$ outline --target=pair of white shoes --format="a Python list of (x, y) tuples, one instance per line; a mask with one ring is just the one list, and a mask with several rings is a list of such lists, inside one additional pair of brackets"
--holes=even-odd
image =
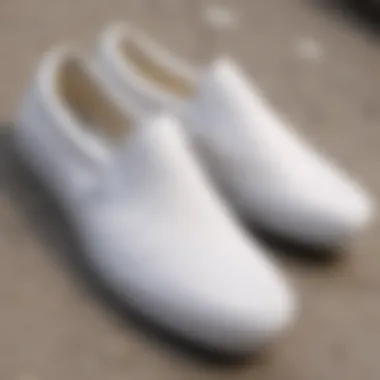
[(128, 26), (118, 25), (107, 29), (100, 37), (92, 59), (86, 60), (73, 50), (57, 48), (44, 56), (21, 105), (15, 135), (18, 149), (32, 167), (60, 198), (83, 242), (93, 265), (119, 296), (167, 329), (199, 344), (230, 353), (245, 353), (271, 341), (294, 320), (296, 308), (293, 292), (262, 246), (245, 233), (235, 214), (255, 220), (263, 227), (284, 237), (323, 247), (340, 245), (368, 223), (373, 213), (373, 206), (365, 193), (343, 173), (314, 151), (276, 116), (256, 89), (252, 88), (238, 68), (228, 59), (218, 59), (205, 71), (197, 71), (163, 50), (142, 34)]

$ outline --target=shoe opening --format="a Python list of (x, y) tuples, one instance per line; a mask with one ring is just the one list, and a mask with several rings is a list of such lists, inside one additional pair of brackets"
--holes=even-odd
[(84, 61), (79, 57), (72, 56), (62, 61), (57, 71), (56, 80), (56, 84), (57, 92), (68, 108), (83, 125), (89, 128), (95, 128), (96, 132), (111, 139), (119, 139), (126, 135), (132, 124), (130, 119), (123, 113), (110, 97), (94, 75), (89, 69)]
[(187, 98), (192, 96), (195, 91), (195, 84), (185, 73), (181, 73), (180, 67), (176, 69), (157, 57), (155, 54), (149, 51), (149, 47), (140, 45), (142, 44), (134, 40), (131, 38), (125, 38), (120, 41), (119, 48), (124, 58), (130, 64), (132, 64), (134, 69), (146, 80), (160, 89), (182, 98)]

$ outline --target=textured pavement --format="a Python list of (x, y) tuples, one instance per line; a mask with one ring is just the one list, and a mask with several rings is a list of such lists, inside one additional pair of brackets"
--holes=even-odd
[[(13, 161), (6, 126), (12, 118), (28, 78), (43, 51), (55, 43), (72, 41), (89, 50), (96, 32), (110, 20), (128, 20), (144, 28), (179, 54), (201, 64), (220, 52), (227, 52), (237, 59), (273, 102), (310, 140), (365, 183), (376, 198), (380, 198), (380, 178), (378, 164), (380, 160), (380, 50), (377, 38), (348, 21), (345, 14), (322, 7), (316, 1), (298, 0), (236, 0), (232, 1), (178, 0), (0, 0), (0, 120), (5, 123), (1, 139), (0, 248), (0, 379), (9, 380), (155, 380), (211, 379), (310, 380), (378, 380), (380, 376), (380, 293), (379, 226), (377, 222), (346, 249), (344, 259), (337, 263), (315, 264), (278, 255), (279, 263), (292, 279), (299, 292), (302, 308), (296, 325), (260, 359), (238, 364), (216, 363), (203, 360), (152, 336), (130, 323), (126, 323), (95, 297), (57, 256), (57, 251), (75, 254), (74, 244), (65, 235), (56, 215), (44, 194)], [(231, 10), (229, 17), (225, 12), (226, 8)]]

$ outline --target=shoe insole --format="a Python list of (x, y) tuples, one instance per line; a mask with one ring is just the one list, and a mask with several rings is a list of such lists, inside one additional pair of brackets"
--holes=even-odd
[(191, 97), (195, 91), (195, 86), (190, 79), (172, 69), (163, 62), (161, 62), (151, 54), (148, 53), (148, 49), (140, 46), (137, 43), (130, 39), (125, 39), (120, 46), (121, 50), (127, 61), (132, 63), (135, 69), (146, 79), (163, 90), (177, 96), (184, 98)]
[(126, 117), (112, 100), (86, 67), (84, 62), (79, 59), (72, 58), (63, 63), (59, 71), (57, 79), (58, 89), (61, 96), (69, 108), (81, 122), (90, 128), (96, 128), (98, 133), (111, 139), (118, 139), (125, 136), (131, 126), (130, 120)]

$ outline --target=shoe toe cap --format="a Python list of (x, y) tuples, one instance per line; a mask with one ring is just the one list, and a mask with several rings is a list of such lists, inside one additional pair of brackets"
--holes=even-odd
[(364, 228), (368, 226), (374, 217), (375, 210), (374, 203), (362, 190), (353, 187), (345, 186), (342, 190), (334, 191), (325, 194), (322, 192), (316, 195), (315, 204), (309, 208), (309, 215), (306, 215), (304, 227), (309, 225), (309, 233), (311, 241), (315, 240), (315, 243), (328, 246), (338, 246), (343, 243), (348, 239), (361, 232)]
[(295, 317), (296, 311), (296, 303), (295, 296), (287, 283), (276, 278), (268, 276), (266, 284), (250, 281), (252, 285), (248, 288), (242, 289), (235, 288), (235, 297), (233, 292), (221, 293), (219, 297), (215, 297), (205, 312), (204, 319), (207, 323), (203, 327), (202, 335), (219, 350), (237, 353), (244, 353), (259, 349), (270, 343), (291, 325)]
[(272, 211), (268, 226), (284, 236), (304, 243), (327, 248), (340, 246), (367, 227), (374, 218), (375, 210), (375, 203), (365, 191), (351, 181), (343, 180), (337, 176), (327, 181), (320, 181), (322, 185), (318, 186), (307, 183), (296, 188), (292, 188), (282, 196), (276, 197), (270, 208)]

